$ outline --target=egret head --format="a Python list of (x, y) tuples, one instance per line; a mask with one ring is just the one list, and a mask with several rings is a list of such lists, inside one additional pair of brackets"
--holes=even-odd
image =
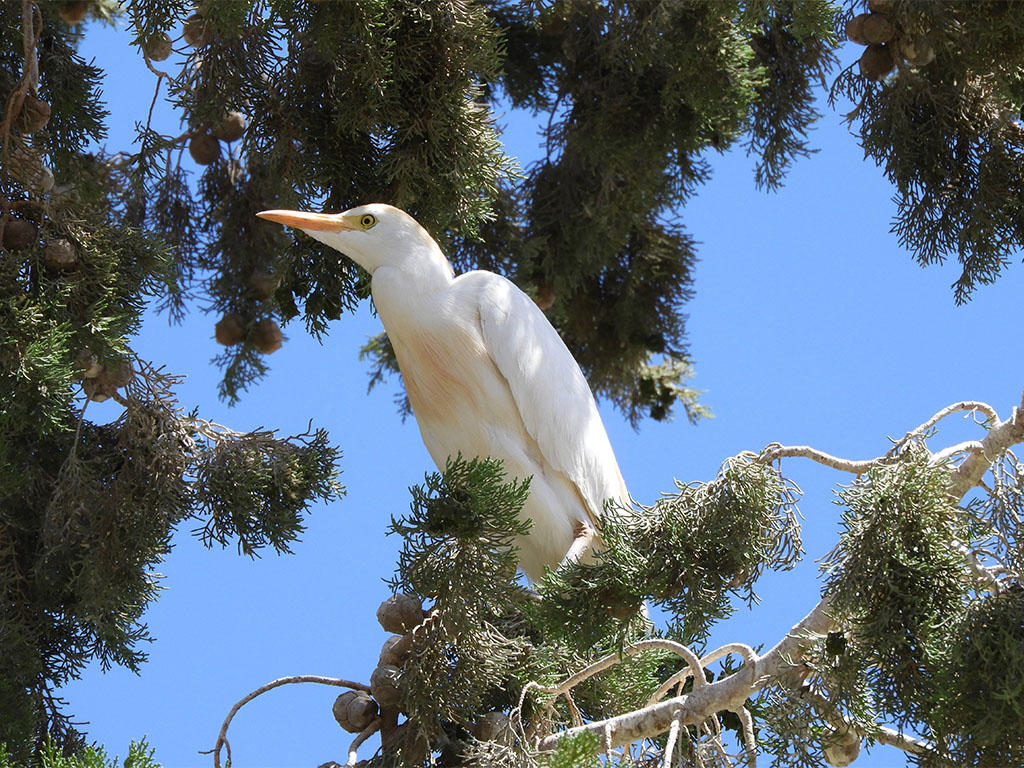
[(372, 274), (381, 266), (395, 266), (404, 260), (427, 251), (433, 256), (443, 256), (438, 246), (424, 228), (405, 212), (387, 204), (375, 203), (361, 206), (336, 214), (280, 210), (270, 210), (257, 213), (259, 217), (288, 226), (299, 228), (315, 239), (343, 253)]

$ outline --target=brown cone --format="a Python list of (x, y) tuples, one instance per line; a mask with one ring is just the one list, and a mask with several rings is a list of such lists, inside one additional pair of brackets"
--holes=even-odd
[(226, 313), (217, 323), (215, 327), (215, 337), (217, 342), (225, 346), (231, 346), (239, 344), (245, 340), (246, 334), (245, 320), (239, 313)]
[(859, 68), (861, 76), (874, 81), (880, 81), (893, 70), (895, 63), (891, 52), (887, 45), (872, 45), (865, 50), (859, 61)]
[(71, 25), (78, 24), (85, 20), (89, 10), (90, 3), (86, 0), (73, 0), (75, 1), (63, 3), (59, 13), (63, 21)]
[(896, 28), (889, 18), (883, 15), (872, 13), (867, 16), (863, 21), (862, 30), (863, 36), (867, 43), (871, 45), (890, 42), (895, 36)]
[(18, 125), (21, 132), (27, 135), (35, 133), (47, 125), (51, 115), (51, 107), (47, 102), (27, 92), (18, 119)]
[(220, 155), (220, 145), (216, 138), (208, 134), (202, 133), (193, 136), (189, 144), (189, 152), (193, 160), (200, 165), (208, 165), (216, 161)]
[(163, 32), (159, 32), (148, 39), (142, 46), (144, 52), (147, 57), (153, 61), (164, 61), (170, 56), (173, 51), (172, 41), (168, 35)]
[(54, 239), (45, 246), (43, 252), (43, 259), (47, 266), (53, 270), (64, 271), (73, 269), (78, 265), (79, 259), (78, 253), (73, 243), (66, 239)]
[(257, 350), (263, 354), (271, 354), (277, 351), (282, 346), (283, 340), (283, 334), (278, 325), (274, 320), (266, 318), (257, 322), (253, 328), (252, 337), (252, 341)]
[(209, 41), (209, 25), (204, 17), (199, 14), (194, 14), (185, 21), (183, 35), (187, 44), (193, 47), (204, 47)]
[(246, 127), (246, 119), (244, 115), (237, 111), (230, 111), (224, 118), (211, 132), (216, 139), (227, 142), (232, 142), (241, 138), (244, 134)]
[(3, 234), (3, 245), (5, 249), (12, 251), (24, 250), (35, 244), (37, 240), (37, 229), (32, 223), (19, 219), (12, 218), (7, 221)]

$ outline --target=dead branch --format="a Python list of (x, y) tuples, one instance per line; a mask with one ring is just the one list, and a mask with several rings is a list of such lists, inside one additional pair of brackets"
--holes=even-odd
[(355, 766), (358, 759), (357, 751), (359, 747), (364, 742), (381, 728), (382, 718), (378, 716), (362, 731), (357, 735), (350, 745), (347, 758), (346, 766)]
[(226, 737), (226, 733), (235, 714), (246, 704), (261, 695), (275, 688), (290, 684), (311, 683), (347, 688), (370, 693), (370, 687), (364, 684), (337, 678), (313, 675), (300, 675), (280, 678), (262, 686), (235, 703), (222, 724), (214, 749), (199, 752), (202, 754), (213, 754), (215, 768), (221, 768), (220, 753), (222, 747), (226, 748), (228, 765), (232, 762), (230, 745)]

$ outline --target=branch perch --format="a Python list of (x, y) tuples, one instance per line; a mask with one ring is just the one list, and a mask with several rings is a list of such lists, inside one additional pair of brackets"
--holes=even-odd
[[(745, 747), (749, 755), (753, 755), (752, 730), (741, 713), (748, 698), (801, 662), (809, 639), (824, 635), (836, 628), (836, 621), (829, 614), (831, 599), (827, 595), (771, 649), (759, 657), (741, 643), (724, 646), (694, 663), (689, 660), (689, 668), (673, 676), (644, 708), (548, 735), (537, 742), (536, 747), (541, 752), (553, 750), (561, 740), (585, 731), (603, 738), (614, 746), (621, 746), (669, 731), (673, 750), (682, 724), (699, 725), (715, 712), (729, 710), (739, 714), (743, 725)], [(946, 407), (906, 435), (884, 456), (865, 461), (853, 461), (839, 458), (806, 446), (769, 445), (756, 459), (767, 464), (784, 457), (804, 457), (839, 470), (860, 474), (877, 465), (891, 461), (896, 450), (907, 442), (923, 435), (942, 419), (956, 412), (981, 412), (988, 431), (982, 440), (960, 444), (935, 454), (940, 462), (960, 453), (969, 454), (951, 473), (947, 488), (950, 496), (958, 502), (970, 489), (979, 485), (995, 458), (1015, 444), (1024, 442), (1024, 399), (1022, 395), (1022, 401), (1006, 421), (1000, 421), (995, 410), (983, 402), (963, 401)], [(740, 653), (746, 663), (736, 674), (713, 683), (706, 683), (703, 675), (693, 673), (727, 653)], [(918, 754), (930, 749), (927, 743), (880, 724), (873, 737), (879, 742)], [(603, 659), (548, 691), (562, 693), (580, 680), (614, 663)], [(694, 691), (658, 702), (670, 689), (690, 676), (694, 676)]]

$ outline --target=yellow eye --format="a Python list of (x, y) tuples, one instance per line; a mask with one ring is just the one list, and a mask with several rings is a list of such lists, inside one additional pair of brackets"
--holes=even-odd
[(371, 214), (363, 214), (359, 220), (359, 224), (362, 229), (367, 230), (373, 227), (377, 222), (377, 218)]

